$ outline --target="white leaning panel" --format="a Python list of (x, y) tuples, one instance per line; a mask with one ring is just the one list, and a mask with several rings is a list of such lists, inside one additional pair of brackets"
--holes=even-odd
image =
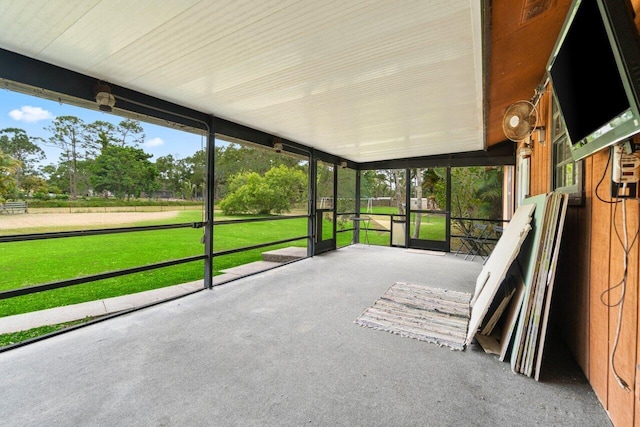
[(482, 322), (495, 296), (511, 265), (516, 258), (525, 239), (531, 228), (530, 224), (536, 205), (521, 205), (515, 213), (485, 264), (476, 281), (476, 289), (471, 302), (472, 308), (467, 337), (465, 345), (470, 344)]

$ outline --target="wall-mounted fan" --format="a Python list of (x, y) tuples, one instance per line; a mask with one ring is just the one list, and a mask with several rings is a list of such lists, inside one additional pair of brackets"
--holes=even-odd
[(538, 121), (538, 114), (534, 104), (525, 100), (512, 103), (507, 109), (504, 115), (502, 124), (504, 133), (506, 137), (513, 141), (518, 142), (523, 140), (530, 136), (536, 128)]

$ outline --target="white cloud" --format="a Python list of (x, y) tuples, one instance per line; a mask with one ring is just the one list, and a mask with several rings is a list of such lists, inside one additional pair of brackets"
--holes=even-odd
[(23, 106), (19, 109), (15, 109), (9, 112), (10, 117), (17, 121), (21, 121), (29, 123), (34, 123), (43, 120), (47, 120), (53, 118), (53, 114), (50, 112), (39, 107), (27, 106)]
[(155, 147), (160, 146), (164, 144), (164, 142), (161, 138), (157, 137), (146, 141), (144, 144), (144, 146), (149, 147)]

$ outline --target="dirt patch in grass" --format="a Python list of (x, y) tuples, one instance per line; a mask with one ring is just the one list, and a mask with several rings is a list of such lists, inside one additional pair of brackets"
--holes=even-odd
[(88, 226), (101, 228), (103, 226), (109, 226), (130, 224), (143, 221), (171, 219), (178, 215), (178, 211), (163, 211), (161, 212), (135, 212), (81, 213), (34, 213), (22, 214), (0, 215), (0, 230), (22, 229), (46, 227), (62, 227), (77, 226), (84, 227)]

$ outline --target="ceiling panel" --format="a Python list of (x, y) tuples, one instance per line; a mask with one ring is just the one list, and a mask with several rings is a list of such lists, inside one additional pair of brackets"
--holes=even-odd
[(134, 1), (122, 0), (112, 0), (99, 2), (75, 22), (58, 35), (45, 49), (40, 52), (38, 59), (50, 62), (57, 62), (63, 59), (62, 65), (76, 68), (78, 63), (83, 65), (78, 71), (86, 72), (94, 68), (94, 64), (107, 60), (115, 53), (132, 44), (136, 44), (140, 38), (154, 29), (162, 26), (171, 18), (182, 13), (186, 8), (198, 2), (195, 0), (182, 0), (178, 2), (169, 0), (138, 0)]
[(478, 150), (484, 147), (480, 2), (472, 0), (383, 1), (367, 0), (323, 1), (308, 0), (128, 1), (101, 0), (74, 2), (63, 0), (20, 2), (0, 0), (0, 29), (0, 47), (76, 71), (283, 137), (357, 162), (372, 161)]
[(63, 2), (56, 2), (44, 0), (24, 1), (13, 1), (1, 0), (0, 5), (0, 21), (2, 25), (0, 33), (0, 39), (7, 49), (22, 53), (30, 52), (32, 57), (38, 55), (70, 27), (72, 26), (97, 4), (101, 0), (71, 0)]

